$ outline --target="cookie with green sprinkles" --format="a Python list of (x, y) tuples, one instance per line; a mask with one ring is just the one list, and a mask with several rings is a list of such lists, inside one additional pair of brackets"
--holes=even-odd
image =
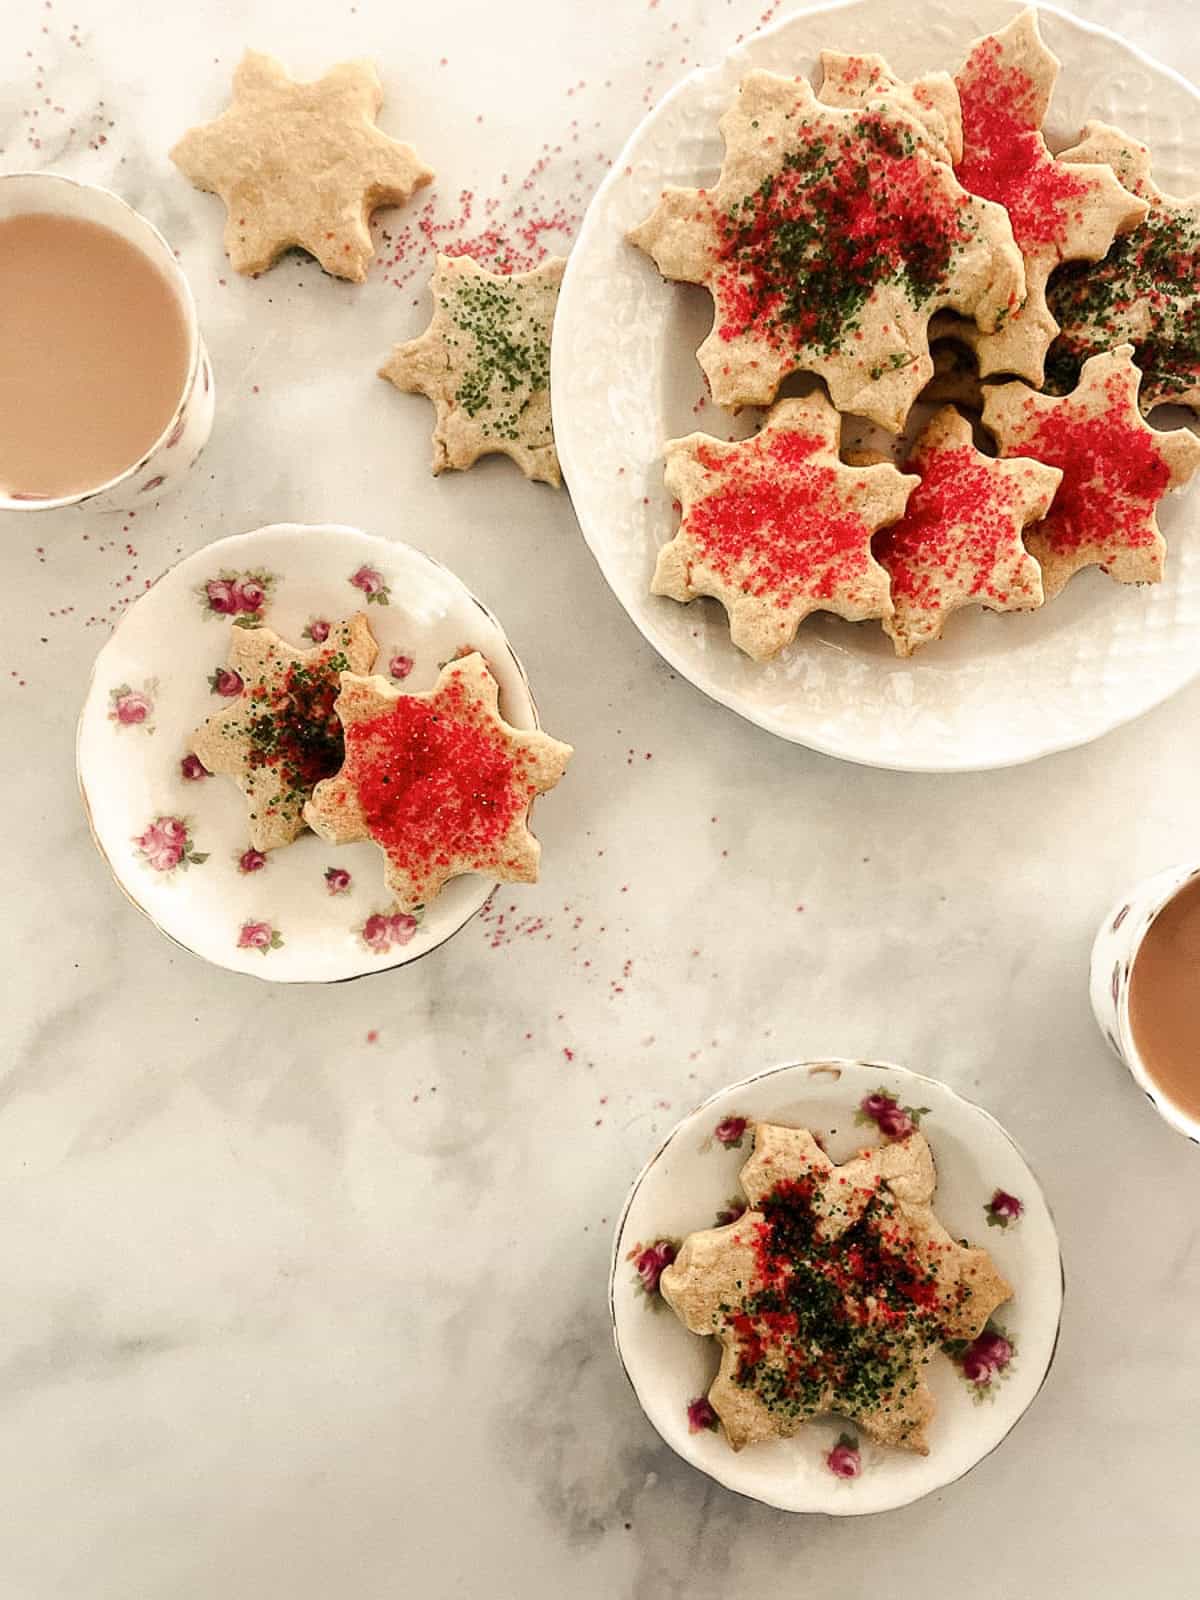
[(232, 629), (226, 668), (240, 679), (241, 689), (228, 706), (207, 720), (192, 737), (189, 748), (209, 772), (231, 775), (247, 797), (249, 844), (262, 852), (289, 844), (307, 827), (302, 812), (317, 783), (338, 771), (344, 756), (343, 729), (335, 709), (342, 671), (369, 672), (376, 661), (377, 645), (364, 612), (333, 624), (325, 641), (306, 650), (294, 649), (270, 628)]
[[(1117, 237), (1135, 227), (1146, 214), (1146, 202), (1121, 184), (1111, 166), (1070, 152), (1054, 157), (1041, 132), (1060, 64), (1041, 40), (1035, 11), (1029, 8), (1001, 30), (975, 41), (956, 77), (963, 119), (963, 150), (954, 170), (966, 190), (1006, 207), (1024, 263), (1026, 301), (996, 328), (987, 331), (962, 322), (956, 334), (976, 351), (981, 376), (1013, 374), (1041, 387), (1045, 357), (1059, 328), (1045, 294), (1051, 273), (1064, 262), (1101, 260)], [(934, 334), (954, 327), (947, 318), (939, 318)]]
[(1178, 199), (1158, 188), (1151, 176), (1152, 158), (1149, 148), (1112, 126), (1094, 120), (1083, 127), (1078, 144), (1062, 154), (1063, 160), (1106, 163), (1124, 186), (1146, 202), (1149, 209), (1140, 224), (1117, 238), (1102, 262), (1069, 264), (1051, 278), (1047, 302), (1060, 330), (1047, 358), (1046, 389), (1063, 394), (1074, 386), (1085, 359), (1122, 342), (1134, 345), (1134, 360), (1144, 376), (1138, 400), (1144, 412), (1168, 402), (1200, 411), (1200, 194)]
[(962, 120), (958, 92), (952, 77), (946, 72), (932, 72), (908, 84), (895, 76), (881, 54), (849, 54), (823, 49), (820, 56), (823, 73), (819, 99), (828, 105), (868, 107), (879, 104), (903, 111), (926, 129), (938, 158), (952, 165), (962, 153)]
[(565, 260), (551, 257), (528, 273), (493, 274), (467, 256), (438, 256), (432, 277), (434, 315), (424, 334), (396, 348), (378, 374), (404, 392), (424, 394), (436, 407), (432, 468), (435, 475), (447, 469), (466, 469), (484, 454), (501, 453), (511, 456), (528, 478), (558, 486), (561, 480), (552, 427), (549, 384), (551, 332)]
[(664, 278), (706, 285), (715, 303), (714, 326), (697, 353), (717, 403), (732, 407), (769, 404), (790, 372), (807, 371), (824, 377), (835, 405), (898, 432), (932, 371), (926, 330), (933, 313), (948, 306), (992, 331), (1021, 304), (1025, 290), (1021, 261), (1004, 208), (965, 193), (924, 124), (898, 107), (875, 101), (836, 108), (819, 102), (809, 82), (755, 70), (742, 79), (736, 99), (720, 120), (726, 158), (714, 189), (666, 188), (652, 214), (629, 234), (631, 241), (651, 255)]
[(722, 1347), (720, 1369), (707, 1395), (732, 1449), (794, 1435), (814, 1416), (833, 1413), (848, 1419), (878, 1442), (926, 1455), (936, 1405), (923, 1373), (934, 1353), (948, 1341), (977, 1338), (992, 1312), (1014, 1292), (985, 1252), (950, 1237), (932, 1210), (936, 1175), (930, 1147), (917, 1130), (837, 1166), (806, 1129), (757, 1123), (753, 1151), (740, 1176), (751, 1209), (728, 1225), (690, 1234), (660, 1279), (661, 1294), (690, 1332), (716, 1337)]

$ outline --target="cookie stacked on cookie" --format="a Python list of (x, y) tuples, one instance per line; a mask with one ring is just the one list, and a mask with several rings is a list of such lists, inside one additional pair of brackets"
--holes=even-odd
[[(1200, 210), (1163, 194), (1150, 181), (1148, 152), (1102, 124), (1089, 124), (1075, 148), (1056, 158), (1040, 131), (1058, 69), (1030, 10), (972, 46), (954, 78), (940, 71), (906, 84), (880, 56), (822, 53), (822, 84), (751, 71), (721, 121), (726, 160), (712, 189), (665, 189), (652, 213), (629, 235), (667, 278), (705, 285), (714, 300), (714, 326), (696, 354), (714, 400), (727, 407), (771, 406), (758, 436), (733, 444), (699, 433), (666, 444), (666, 484), (680, 511), (680, 528), (659, 553), (652, 590), (680, 601), (711, 595), (727, 610), (733, 642), (756, 661), (777, 655), (812, 610), (880, 621), (902, 657), (939, 637), (950, 613), (973, 604), (998, 612), (1038, 608), (1083, 566), (1098, 565), (1122, 582), (1156, 582), (1163, 565), (1156, 502), (1200, 467), (1200, 442), (1188, 431), (1152, 431), (1138, 415), (1139, 367), (1147, 373), (1143, 410), (1167, 397), (1195, 404), (1200, 384), (1200, 317), (1196, 316)], [(919, 396), (980, 408), (1000, 458), (978, 448), (971, 423), (952, 405), (932, 418), (916, 440), (882, 453), (839, 451), (840, 413), (852, 413), (897, 439), (910, 428)], [(780, 385), (794, 373), (822, 380), (829, 395), (777, 401)]]
[(532, 800), (558, 784), (573, 750), (540, 731), (513, 729), (500, 714), (498, 684), (481, 654), (469, 651), (446, 663), (429, 693), (405, 693), (371, 673), (378, 649), (364, 612), (331, 625), (327, 639), (309, 649), (294, 649), (268, 627), (232, 628), (227, 671), (240, 686), (230, 705), (204, 723), (191, 739), (191, 750), (208, 771), (232, 776), (246, 797), (251, 845), (262, 852), (287, 846), (309, 828), (334, 845), (368, 839), (384, 853), (384, 879), (402, 913), (423, 908), (457, 875), (476, 872), (500, 881), (536, 881), (541, 847), (527, 826)]

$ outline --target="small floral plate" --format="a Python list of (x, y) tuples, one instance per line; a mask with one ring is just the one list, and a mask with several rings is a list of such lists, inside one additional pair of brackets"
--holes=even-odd
[[(730, 1489), (782, 1510), (854, 1515), (900, 1507), (957, 1480), (1001, 1442), (1033, 1401), (1049, 1370), (1057, 1340), (1064, 1289), (1057, 1233), (1039, 1184), (1015, 1144), (991, 1116), (934, 1080), (893, 1065), (836, 1059), (782, 1066), (737, 1083), (709, 1099), (678, 1125), (636, 1179), (617, 1227), (610, 1283), (610, 1307), (617, 1353), (649, 1422), (677, 1453)], [(725, 1441), (706, 1397), (720, 1358), (716, 1341), (689, 1333), (661, 1297), (657, 1281), (689, 1232), (730, 1223), (745, 1206), (737, 1176), (752, 1148), (755, 1120), (805, 1126), (821, 1137), (837, 1163), (884, 1136), (901, 1137), (918, 1123), (930, 1143), (937, 1169), (936, 1213), (953, 1236), (986, 1247), (1015, 1292), (974, 1342), (934, 1356), (924, 1374), (938, 1404), (926, 1457), (875, 1444), (839, 1418), (816, 1419), (792, 1439), (751, 1445), (736, 1455)]]
[(374, 671), (417, 692), (432, 687), (441, 664), (467, 647), (481, 651), (500, 685), (502, 713), (517, 728), (537, 727), (536, 711), (524, 672), (497, 621), (452, 573), (408, 545), (342, 526), (278, 524), (213, 543), (173, 567), (131, 607), (98, 657), (79, 725), (77, 759), (80, 786), (94, 839), (125, 894), (171, 939), (218, 965), (275, 981), (337, 981), (405, 964), (443, 943), (482, 907), (494, 885), (475, 875), (452, 880), (429, 908), (414, 916), (398, 913), (384, 885), (381, 855), (371, 843), (334, 847), (310, 833), (267, 855), (249, 848), (244, 797), (231, 778), (208, 775), (188, 749), (189, 734), (240, 690), (240, 680), (225, 667), (231, 627), (267, 624), (296, 646), (322, 642), (333, 622), (365, 609), (380, 649)]

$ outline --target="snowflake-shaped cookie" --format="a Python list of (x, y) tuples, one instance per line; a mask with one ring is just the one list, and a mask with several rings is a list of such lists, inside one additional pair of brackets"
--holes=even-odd
[(540, 847), (526, 825), (532, 799), (558, 784), (573, 750), (541, 732), (512, 729), (499, 713), (497, 684), (481, 654), (471, 653), (447, 663), (429, 693), (407, 695), (382, 678), (344, 674), (336, 708), (345, 730), (345, 761), (338, 775), (319, 785), (303, 814), (316, 833), (335, 844), (371, 839), (385, 855), (385, 880), (403, 911), (429, 903), (449, 878), (472, 871), (503, 881), (536, 881)]
[(804, 370), (824, 376), (837, 409), (859, 413), (896, 433), (932, 370), (926, 337), (930, 316), (944, 306), (976, 318), (981, 329), (991, 329), (1018, 306), (1025, 291), (1020, 258), (1003, 208), (966, 194), (937, 152), (923, 124), (883, 104), (837, 108), (819, 103), (808, 82), (754, 70), (742, 80), (736, 100), (720, 120), (727, 154), (714, 190), (666, 189), (656, 209), (629, 237), (653, 257), (664, 277), (707, 285), (715, 303), (715, 325), (697, 353), (715, 398), (721, 405), (768, 404), (789, 372)]
[(507, 453), (529, 478), (559, 485), (561, 477), (553, 437), (549, 391), (551, 331), (565, 259), (550, 258), (529, 272), (507, 275), (490, 272), (468, 257), (438, 256), (431, 283), (435, 309), (429, 327), (419, 338), (398, 346), (379, 373), (402, 391), (422, 393), (435, 403), (437, 416), (433, 440), (433, 472), (470, 467), (482, 454)]
[(1138, 407), (1139, 373), (1129, 344), (1085, 361), (1076, 390), (1061, 399), (1038, 394), (1019, 381), (985, 389), (983, 419), (1005, 456), (1023, 454), (1062, 469), (1063, 477), (1048, 516), (1028, 532), (1026, 545), (1042, 567), (1045, 598), (1051, 599), (1078, 570), (1095, 564), (1121, 583), (1159, 582), (1166, 549), (1157, 521), (1156, 507), (1167, 491), (1186, 482), (1200, 467), (1200, 441), (1189, 430), (1157, 431), (1145, 422)]
[(720, 1370), (707, 1394), (732, 1448), (796, 1434), (815, 1415), (832, 1412), (853, 1420), (875, 1440), (925, 1454), (935, 1403), (922, 1371), (935, 1349), (948, 1340), (973, 1339), (1012, 1291), (985, 1251), (955, 1242), (931, 1209), (936, 1177), (929, 1145), (918, 1131), (835, 1167), (807, 1130), (758, 1123), (753, 1152), (739, 1178), (752, 1208), (726, 1226), (690, 1234), (659, 1281), (663, 1296), (692, 1333), (716, 1336), (722, 1347)]
[(1047, 359), (1047, 388), (1059, 394), (1072, 388), (1083, 360), (1124, 341), (1134, 345), (1134, 360), (1144, 374), (1139, 401), (1144, 413), (1161, 403), (1177, 403), (1200, 411), (1200, 194), (1181, 199), (1162, 192), (1151, 178), (1152, 157), (1147, 147), (1104, 122), (1087, 123), (1076, 146), (1063, 153), (1062, 160), (1107, 163), (1123, 186), (1147, 202), (1149, 208), (1142, 222), (1116, 239), (1105, 258), (1097, 264), (1073, 263), (1054, 275), (1049, 288), (1048, 304), (1061, 329)]
[(901, 518), (881, 533), (874, 544), (876, 557), (889, 574), (894, 612), (882, 622), (901, 657), (940, 637), (948, 615), (961, 608), (977, 604), (994, 611), (1030, 610), (1043, 604), (1041, 570), (1026, 550), (1021, 535), (1027, 525), (1046, 516), (1062, 476), (1061, 470), (1024, 457), (998, 461), (973, 447), (971, 424), (951, 406), (936, 413), (920, 436), (904, 469), (920, 476)]
[(356, 282), (364, 282), (374, 250), (368, 224), (374, 209), (403, 202), (434, 177), (409, 146), (391, 139), (374, 125), (384, 94), (374, 66), (365, 60), (338, 64), (316, 82), (295, 83), (273, 57), (247, 50), (234, 75), (232, 104), (214, 122), (191, 129), (174, 147), (170, 156), (197, 187), (219, 195), (227, 207), (225, 246), (234, 270), (250, 275), (266, 270), (287, 249), (296, 245), (315, 256), (327, 273)]
[(909, 83), (897, 78), (880, 54), (853, 55), (824, 49), (820, 55), (823, 77), (818, 99), (829, 105), (868, 107), (882, 105), (905, 113), (925, 128), (938, 159), (952, 165), (962, 156), (962, 120), (957, 87), (948, 72), (933, 72)]
[(1101, 259), (1116, 235), (1135, 226), (1145, 214), (1147, 203), (1122, 187), (1112, 169), (1101, 162), (1084, 163), (1052, 156), (1041, 131), (1060, 63), (1041, 41), (1035, 10), (1025, 10), (1005, 28), (974, 43), (956, 78), (963, 116), (963, 154), (955, 169), (964, 188), (1006, 207), (1024, 261), (1026, 294), (1025, 303), (993, 331), (940, 319), (934, 333), (950, 327), (977, 351), (981, 376), (1013, 372), (1040, 387), (1045, 356), (1059, 328), (1047, 305), (1046, 288), (1051, 271), (1062, 262)]
[(820, 393), (780, 402), (770, 412), (759, 434), (730, 444), (699, 432), (666, 444), (665, 484), (682, 509), (679, 531), (659, 553), (651, 591), (684, 602), (705, 594), (719, 599), (728, 614), (732, 642), (755, 660), (767, 660), (792, 641), (805, 616), (822, 609), (854, 621), (891, 615), (887, 575), (870, 554), (875, 530), (899, 517), (917, 478), (902, 476), (892, 465), (848, 466), (838, 459), (841, 417)]
[(342, 671), (370, 672), (378, 650), (364, 612), (333, 625), (325, 641), (307, 650), (294, 649), (269, 627), (232, 628), (227, 667), (241, 679), (241, 690), (227, 707), (208, 719), (193, 736), (189, 747), (209, 772), (232, 775), (246, 796), (249, 813), (249, 841), (254, 850), (265, 851), (291, 843), (304, 829), (303, 809), (316, 784), (337, 771), (343, 759), (342, 729), (334, 710)]

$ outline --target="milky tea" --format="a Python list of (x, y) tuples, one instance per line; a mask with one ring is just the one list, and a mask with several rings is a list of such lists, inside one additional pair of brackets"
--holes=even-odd
[(55, 499), (86, 493), (120, 476), (144, 457), (167, 427), (183, 395), (189, 369), (190, 339), (184, 308), (172, 284), (152, 259), (111, 229), (83, 218), (28, 212), (0, 220), (0, 492), (10, 497)]
[(1135, 957), (1129, 987), (1129, 1029), (1146, 1073), (1175, 1105), (1193, 1119), (1200, 1120), (1200, 877), (1180, 889), (1155, 916)]

